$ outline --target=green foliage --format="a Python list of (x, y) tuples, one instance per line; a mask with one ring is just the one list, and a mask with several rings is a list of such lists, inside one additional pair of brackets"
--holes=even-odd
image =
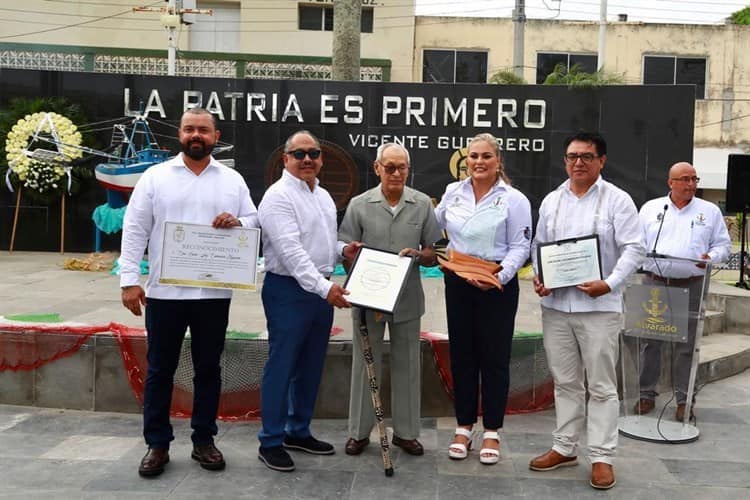
[(548, 75), (543, 83), (545, 85), (567, 85), (572, 88), (575, 87), (595, 87), (605, 85), (624, 84), (624, 78), (623, 74), (602, 71), (598, 71), (593, 73), (587, 73), (581, 70), (580, 66), (576, 64), (568, 70), (565, 64), (560, 63), (556, 65), (554, 71)]
[(523, 85), (527, 84), (526, 80), (522, 77), (515, 74), (514, 72), (506, 70), (501, 70), (494, 73), (489, 79), (489, 83), (493, 84), (506, 85)]
[(750, 25), (750, 6), (749, 6), (742, 9), (731, 14), (731, 19), (734, 24), (741, 25)]
[[(8, 133), (18, 121), (26, 116), (39, 112), (54, 112), (64, 116), (71, 120), (75, 125), (79, 126), (88, 122), (87, 118), (80, 106), (60, 97), (38, 97), (34, 98), (17, 98), (11, 99), (7, 106), (0, 109), (0, 184), (4, 187), (6, 174), (9, 168), (5, 150), (6, 138)], [(76, 194), (94, 184), (93, 168), (80, 162), (72, 165), (71, 176), (71, 194)], [(57, 191), (51, 191), (40, 193), (30, 190), (24, 190), (22, 196), (33, 203), (44, 205), (48, 205), (59, 202), (61, 194), (67, 191), (67, 177)], [(11, 172), (10, 179), (14, 189), (18, 189), (19, 179)], [(84, 136), (83, 145), (93, 146)]]

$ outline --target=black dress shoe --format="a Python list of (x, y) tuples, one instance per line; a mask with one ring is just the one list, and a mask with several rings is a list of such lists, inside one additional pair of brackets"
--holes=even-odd
[(394, 435), (392, 440), (392, 444), (401, 448), (406, 452), (411, 455), (420, 456), (424, 454), (424, 450), (422, 446), (417, 439), (408, 440), (397, 437), (399, 436)]
[(267, 467), (273, 470), (285, 472), (289, 472), (294, 470), (295, 466), (293, 461), (285, 449), (281, 446), (264, 448), (260, 446), (258, 457)]
[(151, 477), (159, 475), (164, 472), (165, 466), (169, 461), (169, 457), (168, 450), (163, 448), (149, 448), (149, 449), (145, 456), (141, 460), (138, 471), (139, 475), (143, 477)]
[(222, 454), (213, 443), (202, 445), (194, 445), (191, 458), (198, 461), (201, 467), (208, 470), (221, 470), (225, 468), (226, 464)]
[(310, 436), (303, 438), (293, 438), (289, 436), (285, 436), (283, 442), (283, 447), (287, 449), (303, 451), (307, 453), (318, 455), (331, 455), (335, 453), (334, 447), (329, 443), (317, 439), (312, 436)]
[(361, 440), (357, 440), (353, 438), (349, 438), (345, 446), (345, 453), (348, 455), (358, 455), (362, 453), (364, 449), (369, 443), (369, 438), (365, 438)]

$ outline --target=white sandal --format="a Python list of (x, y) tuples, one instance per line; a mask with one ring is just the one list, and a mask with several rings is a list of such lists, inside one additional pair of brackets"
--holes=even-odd
[(460, 460), (467, 458), (468, 452), (471, 448), (475, 432), (475, 431), (466, 429), (461, 427), (456, 427), (454, 435), (458, 436), (459, 435), (468, 438), (468, 442), (466, 444), (453, 442), (449, 446), (449, 456), (451, 459)]
[[(487, 465), (492, 465), (498, 463), (500, 454), (499, 449), (487, 448), (482, 448), (480, 451), (480, 463)], [(483, 434), (483, 440), (492, 439), (497, 441), (499, 448), (500, 441), (500, 437), (496, 431), (485, 431)]]

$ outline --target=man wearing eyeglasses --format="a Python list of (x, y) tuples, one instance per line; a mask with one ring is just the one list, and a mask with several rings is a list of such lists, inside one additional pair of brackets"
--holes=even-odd
[[(577, 449), (580, 436), (586, 426), (590, 461), (592, 465), (590, 485), (598, 489), (608, 489), (616, 484), (612, 466), (618, 439), (617, 421), (619, 409), (616, 372), (618, 353), (618, 337), (622, 323), (622, 289), (628, 276), (640, 265), (644, 252), (635, 204), (627, 193), (601, 177), (606, 160), (606, 142), (599, 134), (581, 132), (565, 140), (564, 161), (568, 179), (542, 201), (532, 252), (535, 267), (534, 288), (541, 299), (544, 345), (555, 388), (556, 425), (552, 449), (530, 461), (530, 468), (539, 472), (577, 464)], [(601, 266), (601, 279), (584, 282), (574, 286), (548, 289), (538, 276), (539, 266), (535, 249), (539, 244), (597, 235)]]
[[(377, 379), (381, 381), (382, 350), (385, 325), (388, 324), (390, 343), (391, 385), (391, 409), (394, 429), (393, 444), (412, 455), (423, 455), (424, 449), (418, 441), (421, 397), (419, 336), (420, 320), (425, 310), (423, 289), (421, 283), (419, 265), (431, 266), (437, 264), (432, 245), (442, 237), (430, 198), (424, 194), (405, 186), (410, 170), (409, 153), (401, 144), (385, 143), (378, 148), (373, 168), (381, 183), (351, 200), (339, 230), (339, 246), (346, 260), (353, 259), (358, 249), (362, 245), (415, 257), (405, 288), (393, 314), (389, 315), (370, 311), (366, 312), (367, 326), (374, 359)], [(369, 442), (369, 435), (375, 423), (375, 416), (359, 336), (354, 333), (349, 418), (349, 437), (344, 451), (350, 455), (360, 455)], [(353, 307), (354, 332), (359, 332), (360, 310)]]
[[(693, 166), (686, 162), (678, 162), (670, 168), (668, 182), (670, 192), (665, 196), (648, 201), (640, 210), (639, 217), (646, 249), (651, 252), (669, 256), (708, 260), (718, 263), (725, 261), (731, 252), (731, 240), (721, 212), (716, 205), (696, 197), (699, 179)], [(702, 293), (704, 272), (691, 263), (664, 269), (665, 265), (648, 259), (642, 265), (649, 279), (656, 283), (685, 287), (689, 289), (689, 310), (694, 311), (699, 309)], [(663, 342), (655, 340), (641, 341), (640, 362), (640, 398), (634, 409), (635, 414), (647, 414), (654, 410), (661, 367), (661, 351)], [(688, 342), (672, 342), (674, 365), (674, 390), (677, 407), (674, 419), (684, 422), (689, 380), (697, 326), (697, 318), (691, 317), (688, 322)], [(692, 407), (688, 418), (693, 419), (695, 415)]]
[(336, 231), (337, 218), (335, 204), (329, 193), (319, 185), (318, 176), (323, 164), (320, 143), (310, 132), (302, 130), (290, 135), (284, 146), (282, 177), (267, 190), (258, 208), (262, 234), (265, 269), (262, 297), (269, 338), (269, 355), (264, 370), (261, 392), (262, 426), (259, 432), (259, 459), (269, 468), (280, 471), (293, 471), (295, 466), (286, 449), (318, 455), (334, 454), (333, 446), (312, 436), (310, 427), (333, 319), (333, 307), (351, 307), (345, 296), (348, 292), (330, 278), (338, 258)]

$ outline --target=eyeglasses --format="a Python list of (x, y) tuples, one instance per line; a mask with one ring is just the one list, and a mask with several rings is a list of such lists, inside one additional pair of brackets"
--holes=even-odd
[(676, 181), (678, 181), (686, 183), (693, 182), (697, 184), (700, 180), (700, 178), (696, 176), (684, 176), (676, 178), (671, 178), (671, 180)]
[(569, 153), (564, 155), (564, 159), (566, 163), (571, 164), (575, 164), (579, 158), (584, 164), (589, 164), (593, 162), (593, 160), (600, 157), (599, 155), (595, 155), (591, 153), (583, 153), (579, 154), (573, 153)]
[(300, 160), (304, 160), (305, 156), (309, 156), (311, 160), (315, 160), (320, 157), (322, 151), (318, 149), (314, 149), (307, 151), (299, 149), (298, 150), (290, 151), (285, 154), (292, 155), (295, 159)]
[(381, 168), (382, 167), (386, 174), (391, 175), (392, 175), (397, 171), (401, 174), (405, 174), (407, 171), (409, 167), (405, 165), (398, 166), (392, 165), (388, 165), (380, 164)]

